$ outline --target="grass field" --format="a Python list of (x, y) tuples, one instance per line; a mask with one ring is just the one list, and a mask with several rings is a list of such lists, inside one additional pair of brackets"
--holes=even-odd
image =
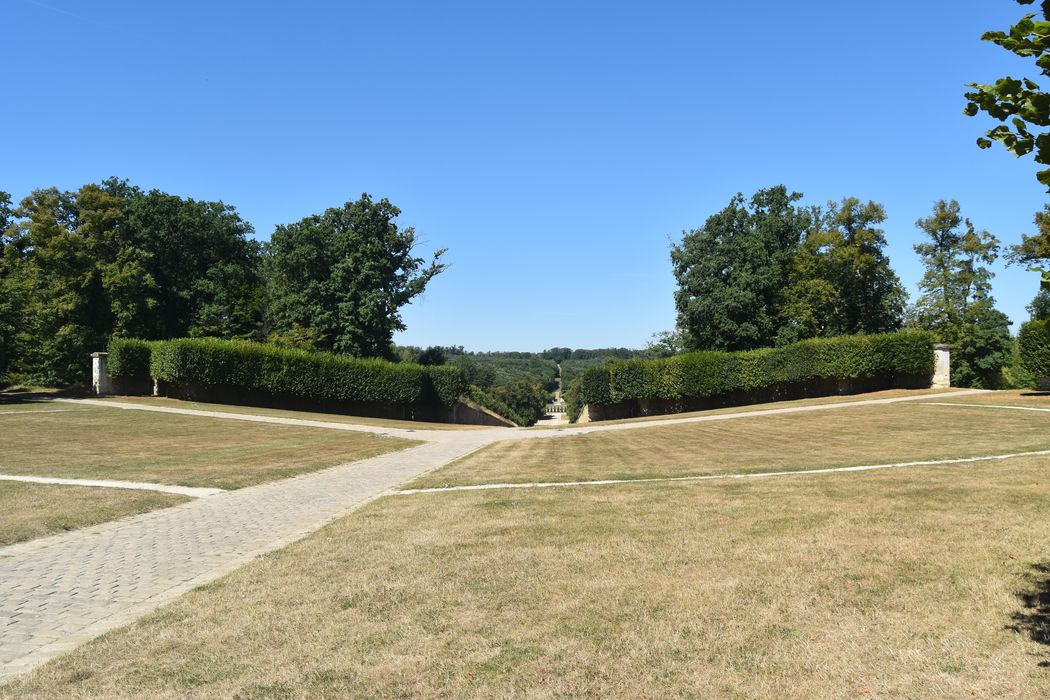
[(157, 492), (24, 483), (0, 480), (0, 547), (23, 541), (70, 530), (178, 504), (191, 499), (183, 496)]
[(651, 484), (522, 492), (433, 494), (387, 498), (272, 556), (268, 556), (121, 631), (107, 635), (1, 691), (11, 697), (120, 696), (136, 693), (159, 697), (503, 697), (510, 696), (677, 697), (1046, 697), (1050, 676), (1040, 664), (1050, 659), (1041, 637), (1045, 611), (1026, 607), (1024, 594), (1045, 595), (1050, 544), (1050, 488), (1046, 459), (1007, 463), (727, 484)]
[(207, 487), (238, 488), (370, 457), (411, 446), (415, 442), (356, 432), (122, 410), (71, 404), (15, 404), (0, 405), (0, 430), (4, 436), (4, 449), (0, 459), (0, 473), (71, 478), (112, 479)]
[[(736, 472), (773, 471), (963, 457), (1050, 448), (1050, 415), (1008, 410), (973, 409), (926, 405), (918, 402), (793, 414), (750, 416), (732, 420), (575, 435), (549, 439), (514, 440), (497, 443), (406, 486), (412, 488), (493, 483), (691, 476)], [(960, 402), (974, 397), (959, 397)]]
[[(556, 426), (561, 430), (571, 430), (575, 428), (634, 423), (675, 420), (729, 413), (759, 412), (786, 407), (795, 407), (811, 405), (825, 405), (854, 402), (863, 400), (901, 398), (915, 398), (934, 394), (959, 393), (966, 389), (929, 388), (931, 389), (893, 389), (862, 394), (840, 395), (743, 405), (689, 412), (656, 415), (622, 419), (606, 420), (589, 423), (574, 424), (569, 426)], [(554, 426), (535, 426), (532, 430), (551, 429)]]
[[(396, 495), (381, 499), (285, 549), (269, 554), (123, 629), (110, 633), (0, 689), (0, 697), (538, 697), (1041, 698), (1050, 695), (1050, 456), (998, 461), (752, 480), (664, 483)], [(1012, 452), (1050, 447), (1050, 413), (907, 403), (500, 443), (426, 477), (434, 483), (612, 477), (618, 474), (745, 473), (754, 471)], [(990, 404), (1050, 405), (1046, 398), (1004, 393), (982, 396)], [(546, 460), (560, 456), (567, 466), (550, 469)]]
[(283, 417), (379, 427), (399, 428), (406, 430), (486, 430), (487, 426), (467, 425), (414, 421), (394, 420), (360, 416), (243, 406), (186, 401), (162, 397), (109, 397), (101, 400), (122, 403), (134, 403), (144, 405), (244, 414)]

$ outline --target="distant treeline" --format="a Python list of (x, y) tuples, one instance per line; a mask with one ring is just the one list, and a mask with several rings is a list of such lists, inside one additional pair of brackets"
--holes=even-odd
[(547, 391), (554, 391), (560, 363), (563, 387), (580, 375), (586, 368), (614, 360), (624, 360), (650, 356), (650, 351), (624, 348), (573, 349), (567, 348), (551, 348), (541, 352), (501, 351), (476, 352), (466, 351), (463, 346), (433, 346), (425, 349), (415, 346), (399, 346), (394, 350), (397, 357), (403, 361), (418, 362), (425, 365), (449, 363), (460, 367), (466, 375), (469, 384), (483, 389), (508, 385), (527, 380), (540, 383)]

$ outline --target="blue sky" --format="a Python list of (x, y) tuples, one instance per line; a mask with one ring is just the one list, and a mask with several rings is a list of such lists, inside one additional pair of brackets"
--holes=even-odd
[[(990, 121), (962, 116), (965, 83), (1036, 72), (1028, 63), (978, 39), (984, 30), (1009, 26), (1025, 9), (1009, 0), (856, 3), (560, 2), (142, 2), (138, 0), (7, 0), (4, 6), (6, 95), (0, 115), (0, 187), (19, 199), (36, 187), (74, 188), (115, 174), (143, 187), (234, 204), (265, 240), (275, 227), (368, 193), (392, 200), (424, 241), (423, 252), (446, 246), (451, 265), (403, 315), (409, 329), (396, 339), (407, 344), (461, 344), (476, 350), (643, 345), (650, 335), (675, 324), (668, 246), (726, 204), (733, 194), (780, 183), (803, 193), (810, 204), (853, 195), (885, 204), (890, 259), (912, 294), (921, 271), (911, 246), (919, 237), (914, 225), (941, 198), (959, 199), (964, 215), (1010, 244), (1032, 230), (1031, 217), (1048, 200), (1030, 159), (1018, 160), (1001, 149), (979, 151), (973, 141)], [(994, 290), (1000, 307), (1017, 323), (1038, 286), (1035, 274), (999, 266)]]

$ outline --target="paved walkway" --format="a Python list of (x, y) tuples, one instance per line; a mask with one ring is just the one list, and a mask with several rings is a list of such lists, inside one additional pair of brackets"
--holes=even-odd
[(185, 592), (229, 572), (257, 556), (293, 542), (413, 478), (472, 451), (492, 440), (482, 430), (450, 433), (447, 439), (298, 477), (211, 496), (174, 507), (0, 549), (0, 681), (23, 672), (110, 629), (129, 622)]
[(421, 446), (280, 481), (214, 495), (173, 507), (0, 549), (0, 683), (109, 630), (133, 620), (194, 587), (222, 576), (257, 556), (289, 544), (416, 477), (498, 440), (559, 438), (579, 434), (761, 416), (960, 396), (965, 392), (947, 393), (718, 414), (697, 417), (545, 431), (498, 428), (483, 430), (413, 430), (223, 412), (215, 412), (104, 401), (76, 400), (80, 403), (130, 410), (147, 410), (233, 420), (298, 425), (403, 436), (427, 441)]

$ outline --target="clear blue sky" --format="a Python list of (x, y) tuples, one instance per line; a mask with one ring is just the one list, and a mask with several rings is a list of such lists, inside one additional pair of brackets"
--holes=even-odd
[[(675, 324), (668, 244), (724, 206), (732, 195), (783, 182), (814, 204), (853, 195), (885, 204), (890, 260), (913, 294), (920, 270), (911, 246), (918, 239), (914, 224), (940, 198), (958, 198), (964, 214), (1009, 244), (1033, 229), (1030, 218), (1048, 200), (1030, 159), (1018, 161), (1001, 149), (980, 152), (973, 143), (989, 120), (962, 116), (964, 84), (1035, 72), (1029, 64), (978, 40), (984, 29), (1005, 28), (1025, 11), (1012, 0), (750, 3), (664, 2), (267, 2), (8, 0), (4, 4), (6, 94), (0, 116), (0, 187), (19, 199), (36, 187), (72, 188), (116, 174), (142, 187), (234, 204), (264, 240), (275, 227), (368, 193), (395, 202), (430, 250), (446, 246), (451, 267), (403, 314), (409, 330), (396, 339), (409, 344), (462, 344), (473, 350), (643, 345), (650, 335)], [(1038, 286), (1035, 274), (1000, 266), (994, 288), (1000, 307), (1017, 323)]]

